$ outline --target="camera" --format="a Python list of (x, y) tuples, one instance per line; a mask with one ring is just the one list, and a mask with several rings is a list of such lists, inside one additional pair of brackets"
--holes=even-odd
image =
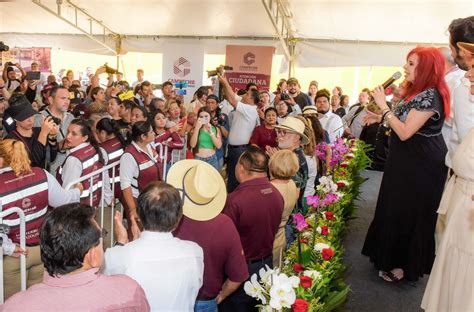
[(280, 98), (281, 100), (285, 101), (289, 100), (289, 95), (286, 93), (281, 93)]
[(104, 66), (107, 74), (123, 75), (124, 74), (118, 71), (118, 70), (111, 67), (106, 64), (108, 63), (105, 63)]
[(5, 45), (3, 41), (0, 41), (0, 52), (9, 51), (9, 46)]
[(214, 70), (207, 71), (208, 78), (215, 76), (221, 76), (223, 75), (225, 71), (229, 70), (233, 70), (233, 67), (226, 65), (221, 65)]
[(61, 125), (61, 119), (57, 117), (50, 115), (51, 118), (54, 123), (59, 126)]

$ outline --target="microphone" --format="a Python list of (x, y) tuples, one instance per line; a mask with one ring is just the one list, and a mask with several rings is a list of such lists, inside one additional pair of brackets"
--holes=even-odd
[(401, 78), (401, 73), (398, 71), (397, 71), (388, 79), (382, 84), (383, 89), (385, 89), (391, 85), (392, 83)]

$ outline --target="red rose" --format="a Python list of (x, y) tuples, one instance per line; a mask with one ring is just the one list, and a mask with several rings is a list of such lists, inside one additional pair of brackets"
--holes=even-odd
[(293, 265), (293, 270), (295, 273), (299, 273), (303, 271), (304, 267), (301, 264), (297, 263)]
[(329, 220), (333, 220), (334, 218), (334, 212), (328, 211), (326, 211), (325, 214), (326, 219)]
[(334, 251), (332, 249), (328, 248), (324, 248), (322, 251), (322, 256), (324, 260), (329, 261), (334, 255)]
[(351, 159), (354, 157), (351, 155), (347, 155), (346, 157), (347, 159)]
[(348, 164), (344, 163), (343, 162), (340, 166), (343, 168), (347, 168), (348, 166)]
[(338, 189), (342, 188), (346, 186), (344, 182), (337, 182), (336, 184), (338, 188)]
[(301, 237), (300, 239), (300, 243), (304, 244), (308, 244), (308, 239), (306, 238)]
[(329, 232), (328, 226), (322, 226), (321, 229), (321, 235), (326, 236), (330, 233)]
[(309, 307), (309, 303), (303, 299), (297, 298), (292, 306), (292, 308), (293, 312), (307, 312), (307, 311)]
[(303, 288), (310, 288), (312, 285), (312, 278), (307, 276), (301, 276), (300, 279), (300, 283)]

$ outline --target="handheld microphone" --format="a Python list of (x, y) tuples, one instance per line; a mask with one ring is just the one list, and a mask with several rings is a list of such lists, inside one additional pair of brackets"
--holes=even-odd
[(387, 80), (382, 84), (383, 89), (385, 89), (391, 85), (392, 83), (401, 78), (402, 75), (401, 74), (399, 71), (397, 71)]

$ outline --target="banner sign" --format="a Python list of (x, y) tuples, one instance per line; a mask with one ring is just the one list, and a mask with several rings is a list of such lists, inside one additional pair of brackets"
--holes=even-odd
[(204, 54), (204, 48), (200, 46), (185, 44), (165, 44), (163, 52), (163, 80), (165, 81), (169, 80), (174, 84), (177, 95), (183, 95), (185, 102), (191, 102), (194, 92), (202, 85)]
[(51, 67), (51, 48), (46, 48), (36, 47), (34, 48), (14, 48), (7, 51), (1, 53), (1, 59), (0, 66), (3, 70), (3, 67), (6, 62), (10, 62), (14, 64), (19, 63), (25, 71), (31, 71), (31, 63), (36, 62), (39, 64), (40, 70), (42, 72), (52, 72)]
[(247, 83), (252, 82), (256, 84), (260, 90), (265, 90), (269, 92), (271, 75), (273, 54), (274, 54), (275, 48), (271, 46), (252, 46), (226, 45), (226, 65), (233, 66), (233, 71), (229, 71), (225, 74), (232, 87), (236, 90), (245, 89)]

